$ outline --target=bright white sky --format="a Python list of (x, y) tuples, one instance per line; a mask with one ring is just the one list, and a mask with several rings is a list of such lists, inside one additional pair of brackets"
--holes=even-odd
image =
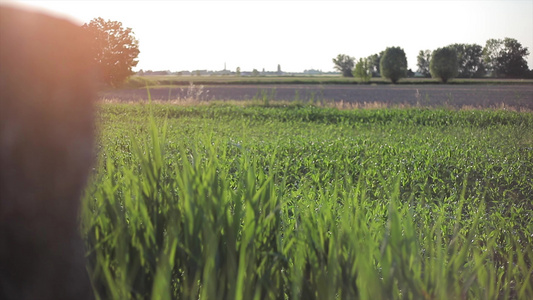
[[(379, 52), (390, 46), (400, 46), (406, 51), (409, 68), (416, 70), (416, 57), (420, 49), (434, 49), (454, 43), (474, 43), (484, 46), (487, 39), (512, 37), (533, 52), (533, 0), (511, 1), (507, 0), (479, 1), (323, 1), (101, 1), (26, 1), (0, 0), (0, 3), (17, 2), (61, 15), (81, 24), (85, 23), (96, 17), (122, 22), (125, 27), (131, 27), (140, 44), (139, 65), (134, 69), (175, 71), (203, 69), (222, 70), (225, 62), (228, 70), (235, 70), (238, 66), (244, 71), (258, 70), (275, 71), (279, 63), (283, 71), (299, 72), (310, 68), (333, 71), (332, 59), (341, 53), (360, 58)], [(527, 58), (529, 67), (533, 69), (533, 53)]]

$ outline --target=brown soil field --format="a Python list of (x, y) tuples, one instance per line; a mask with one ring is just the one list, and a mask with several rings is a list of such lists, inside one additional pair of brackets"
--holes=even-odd
[[(301, 85), (279, 84), (267, 84), (263, 85), (227, 85), (176, 87), (156, 87), (150, 88), (151, 99), (158, 101), (193, 100), (199, 101), (228, 100), (267, 100), (271, 101), (282, 100), (288, 101), (341, 102), (356, 105), (411, 106), (464, 108), (499, 108), (506, 107), (521, 110), (533, 110), (533, 85), (446, 85), (442, 84), (406, 85)], [(149, 99), (146, 88), (130, 89), (112, 90), (100, 93), (100, 99), (124, 102), (145, 101)]]

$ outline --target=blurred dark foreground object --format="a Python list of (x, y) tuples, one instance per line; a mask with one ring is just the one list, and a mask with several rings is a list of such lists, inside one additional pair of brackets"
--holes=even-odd
[(93, 299), (92, 290), (85, 266), (84, 251), (78, 223), (80, 199), (93, 159), (93, 101), (95, 94), (91, 63), (90, 40), (85, 37), (82, 28), (64, 20), (37, 13), (0, 5), (0, 299)]

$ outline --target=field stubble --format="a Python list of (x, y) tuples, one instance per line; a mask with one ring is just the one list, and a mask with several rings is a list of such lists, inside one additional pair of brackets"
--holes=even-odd
[[(316, 105), (342, 107), (346, 108), (421, 107), (461, 109), (485, 109), (489, 108), (508, 109), (523, 111), (533, 111), (533, 85), (437, 85), (433, 84), (417, 85), (295, 85), (288, 84), (276, 85), (269, 84), (257, 85), (196, 85), (191, 82), (188, 86), (150, 87), (150, 97), (153, 101), (179, 103), (225, 101), (246, 101), (251, 99), (266, 102), (284, 101), (308, 103)], [(108, 101), (123, 102), (131, 102), (148, 101), (149, 97), (146, 88), (112, 90), (100, 93), (100, 98)]]

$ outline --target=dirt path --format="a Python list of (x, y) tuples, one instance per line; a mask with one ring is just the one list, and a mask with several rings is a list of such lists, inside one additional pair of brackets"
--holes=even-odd
[[(385, 103), (391, 105), (403, 104), (407, 105), (438, 106), (445, 105), (458, 108), (466, 106), (481, 107), (485, 108), (503, 106), (533, 110), (533, 85), (424, 85), (233, 85), (199, 86), (176, 88), (151, 88), (151, 99), (163, 101), (192, 98), (205, 101), (214, 100), (245, 100), (258, 99), (299, 101), (341, 101), (353, 103)], [(101, 98), (122, 101), (133, 101), (148, 100), (146, 89), (126, 89), (100, 93)]]

